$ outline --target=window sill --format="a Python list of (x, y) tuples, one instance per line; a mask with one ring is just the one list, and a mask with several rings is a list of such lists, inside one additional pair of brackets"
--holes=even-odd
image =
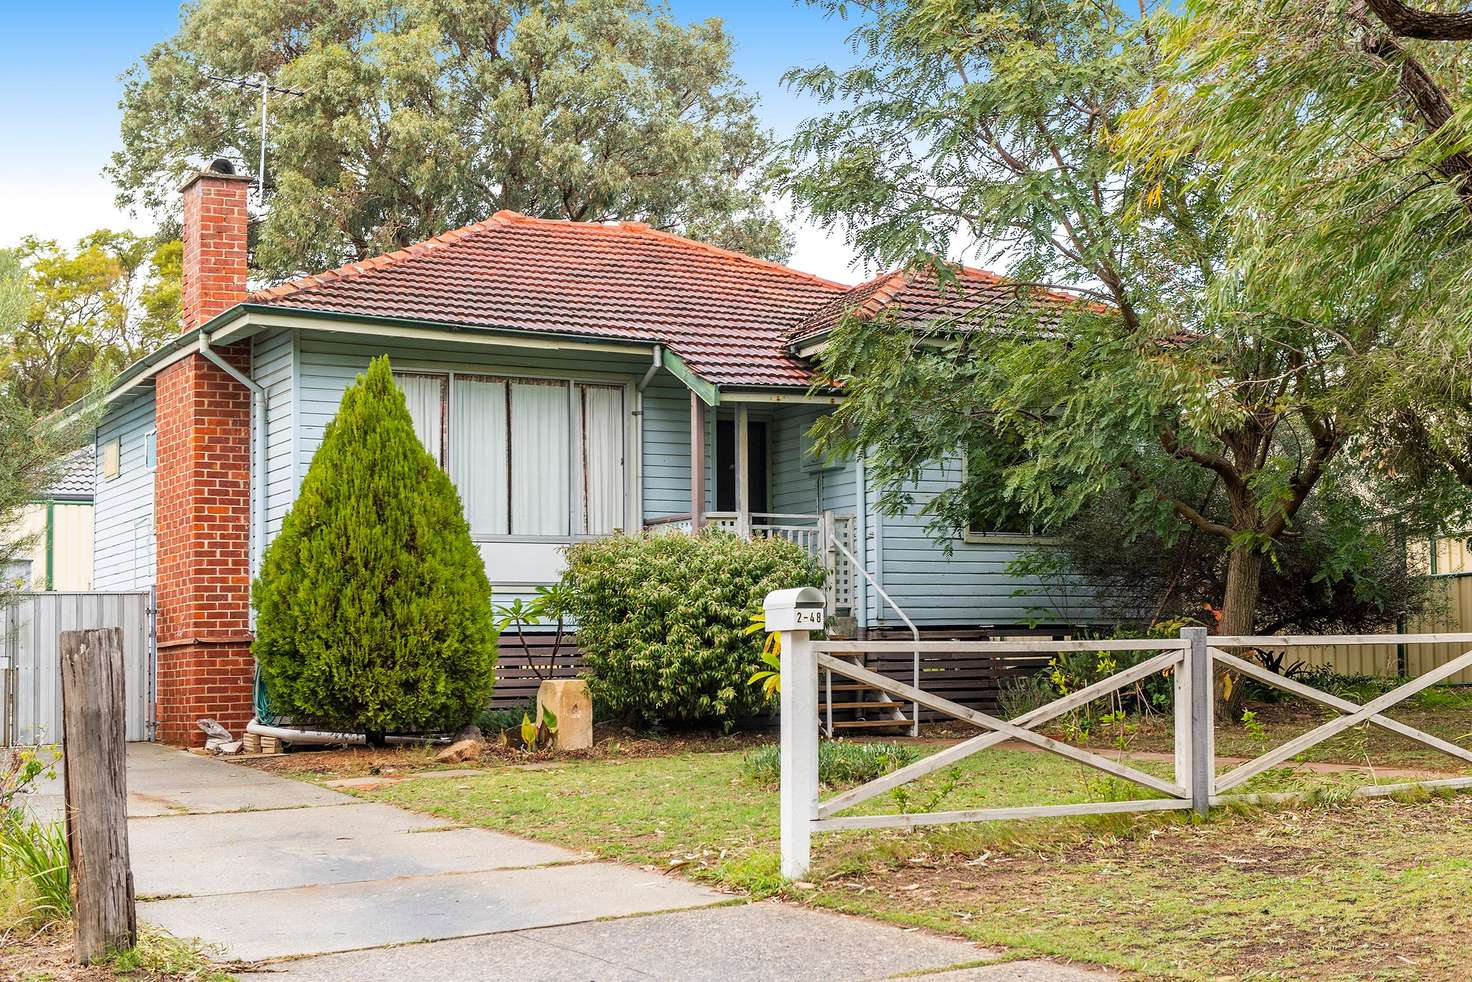
[(1007, 533), (987, 534), (967, 532), (963, 535), (963, 541), (968, 544), (989, 545), (1025, 546), (1046, 545), (1057, 545), (1062, 543), (1062, 539), (1055, 536), (1041, 536), (1019, 533)]

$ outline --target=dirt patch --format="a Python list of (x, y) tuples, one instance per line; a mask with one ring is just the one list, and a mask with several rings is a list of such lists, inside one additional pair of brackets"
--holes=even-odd
[(1377, 801), (1324, 809), (1272, 811), (1217, 819), (1207, 824), (1135, 824), (1118, 834), (1061, 841), (1056, 837), (947, 852), (939, 849), (909, 857), (877, 856), (864, 868), (849, 867), (821, 880), (818, 904), (873, 913), (995, 944), (1012, 944), (1073, 958), (1108, 949), (1115, 967), (1127, 968), (1133, 958), (1159, 972), (1164, 951), (1190, 952), (1191, 958), (1171, 968), (1187, 977), (1238, 978), (1463, 980), (1468, 975), (1453, 953), (1472, 920), (1459, 899), (1466, 870), (1458, 857), (1472, 828), (1472, 799), (1464, 797), (1418, 803)]
[[(544, 750), (530, 753), (491, 739), (479, 758), (464, 762), (463, 769), (482, 768), (489, 764), (532, 766), (592, 760), (608, 761), (737, 751), (773, 742), (775, 735), (766, 733), (654, 735), (642, 734), (600, 725), (595, 732), (594, 747), (579, 751)], [(303, 749), (284, 754), (238, 760), (239, 764), (274, 773), (316, 778), (337, 778), (371, 776), (391, 776), (427, 770), (454, 770), (433, 760), (439, 747), (341, 748)]]
[(36, 979), (54, 980), (58, 982), (110, 982), (117, 977), (108, 967), (76, 965), (72, 959), (72, 946), (70, 936), (59, 932), (47, 931), (38, 934), (0, 937), (0, 978), (21, 980)]

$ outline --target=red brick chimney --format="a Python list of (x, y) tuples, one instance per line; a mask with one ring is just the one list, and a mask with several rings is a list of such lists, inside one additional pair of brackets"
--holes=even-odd
[[(202, 354), (197, 353), (168, 366), (156, 378), (157, 465), (155, 475), (156, 578), (158, 605), (157, 715), (159, 740), (176, 745), (201, 745), (204, 737), (195, 724), (200, 717), (213, 717), (238, 737), (251, 717), (253, 659), (249, 650), (251, 412), (250, 391)], [(248, 178), (219, 161), (185, 183), (181, 296), (183, 329), (190, 332), (246, 298)], [(243, 374), (252, 370), (249, 340), (214, 350)]]

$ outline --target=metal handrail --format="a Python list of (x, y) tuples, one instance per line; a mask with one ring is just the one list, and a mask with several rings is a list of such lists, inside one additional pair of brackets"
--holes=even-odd
[[(838, 549), (854, 568), (858, 570), (869, 584), (909, 628), (914, 641), (918, 644), (922, 641), (918, 628), (903, 610), (882, 587), (868, 570), (836, 536), (829, 536), (830, 543)], [(913, 688), (919, 689), (919, 651), (917, 647), (912, 653)], [(911, 737), (918, 736), (919, 708), (918, 702), (912, 702)], [(829, 673), (828, 693), (829, 735), (832, 736), (832, 718), (831, 673)]]

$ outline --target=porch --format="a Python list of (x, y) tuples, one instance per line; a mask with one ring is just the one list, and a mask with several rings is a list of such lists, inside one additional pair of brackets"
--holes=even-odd
[[(663, 486), (658, 507), (646, 496), (642, 525), (647, 530), (693, 532), (715, 527), (745, 537), (781, 538), (800, 546), (823, 565), (829, 617), (854, 618), (862, 601), (862, 589), (856, 590), (857, 564), (862, 562), (862, 523), (850, 467), (825, 463), (812, 452), (808, 431), (835, 400), (792, 393), (718, 393), (697, 384), (680, 394), (688, 401), (688, 417), (678, 419), (672, 399), (660, 406), (661, 424), (646, 416), (645, 467), (660, 472)], [(644, 408), (653, 409), (652, 391), (646, 393)], [(663, 454), (652, 455), (656, 440)]]

